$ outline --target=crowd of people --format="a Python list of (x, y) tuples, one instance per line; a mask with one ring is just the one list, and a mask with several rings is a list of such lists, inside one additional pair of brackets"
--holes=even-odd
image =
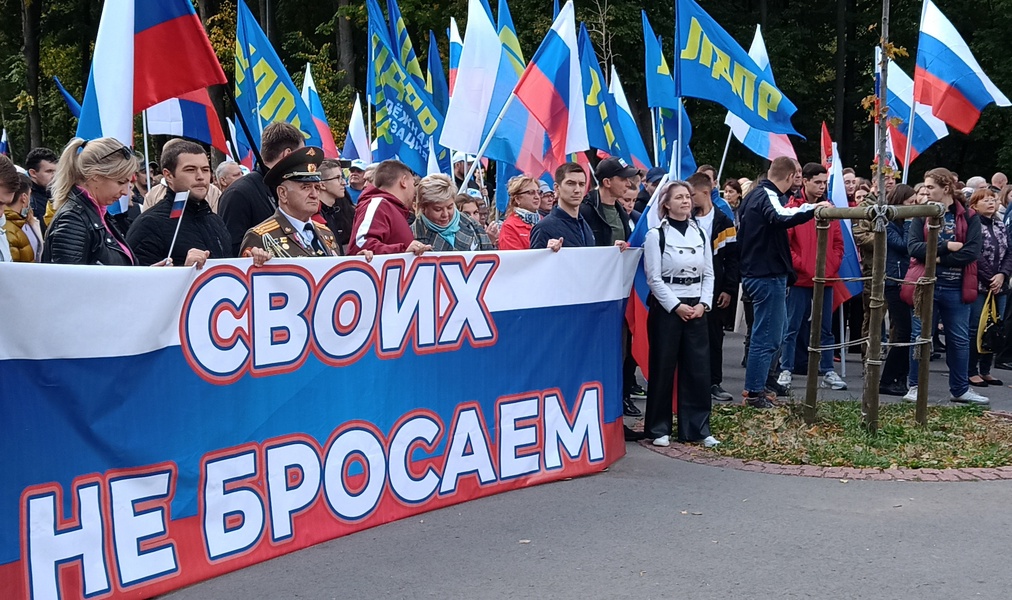
[[(654, 210), (660, 225), (649, 230), (644, 243), (644, 266), (650, 291), (648, 323), (650, 384), (645, 391), (637, 381), (628, 328), (624, 331), (623, 405), (626, 416), (644, 416), (643, 436), (664, 447), (674, 434), (679, 441), (718, 445), (709, 428), (710, 406), (735, 398), (723, 386), (724, 334), (734, 326), (740, 299), (747, 326), (742, 364), (745, 368), (744, 404), (762, 410), (790, 391), (794, 375), (807, 373), (809, 327), (819, 327), (823, 347), (843, 342), (832, 323), (847, 321), (850, 341), (881, 335), (889, 341), (879, 393), (916, 399), (918, 366), (915, 352), (905, 344), (930, 330), (936, 359), (944, 350), (952, 402), (987, 404), (989, 399), (972, 389), (1003, 384), (991, 374), (995, 356), (978, 349), (981, 315), (992, 309), (1003, 315), (1012, 267), (1007, 210), (1012, 190), (1004, 174), (969, 178), (965, 184), (946, 168), (931, 169), (913, 188), (886, 177), (883, 191), (845, 168), (844, 182), (850, 206), (874, 204), (881, 195), (889, 205), (937, 202), (946, 208), (937, 249), (934, 322), (923, 324), (912, 310), (911, 287), (901, 283), (922, 270), (927, 252), (925, 219), (895, 220), (887, 224), (886, 276), (889, 331), (868, 332), (869, 293), (844, 301), (840, 285), (825, 286), (821, 315), (812, 314), (816, 256), (815, 207), (828, 206), (826, 166), (780, 157), (756, 179), (729, 179), (720, 186), (715, 168), (705, 164), (684, 180), (667, 180), (665, 169), (640, 170), (613, 156), (599, 161), (593, 169), (574, 163), (561, 164), (550, 181), (522, 174), (507, 181), (505, 210), (498, 212), (481, 169), (464, 184), (476, 158), (456, 152), (451, 173), (420, 177), (396, 159), (373, 164), (325, 159), (321, 148), (305, 147), (302, 133), (287, 123), (272, 123), (262, 130), (261, 165), (251, 170), (226, 160), (213, 170), (204, 147), (184, 139), (170, 139), (161, 150), (158, 163), (146, 163), (115, 139), (71, 140), (60, 154), (41, 147), (26, 154), (23, 168), (0, 155), (1, 261), (201, 268), (208, 259), (249, 257), (259, 266), (274, 258), (353, 255), (370, 261), (375, 254), (544, 249), (603, 246), (625, 250), (636, 224)], [(851, 233), (866, 277), (874, 259), (874, 234), (867, 222), (855, 221), (851, 231), (831, 222), (825, 276), (837, 279)], [(819, 355), (820, 386), (840, 390), (848, 387), (834, 365), (846, 357), (828, 348)], [(677, 430), (672, 429), (672, 397), (677, 392)], [(633, 400), (646, 397), (645, 416)]]

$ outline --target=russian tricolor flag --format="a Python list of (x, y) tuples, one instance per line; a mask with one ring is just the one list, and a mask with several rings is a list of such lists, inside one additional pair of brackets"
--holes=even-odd
[[(789, 137), (785, 134), (776, 134), (766, 131), (762, 131), (750, 126), (738, 116), (729, 111), (725, 119), (725, 124), (730, 128), (736, 139), (747, 148), (759, 156), (771, 160), (781, 156), (786, 156), (797, 160), (797, 156)], [(761, 32), (761, 27), (757, 25), (755, 34), (748, 53), (762, 71), (769, 77), (769, 81), (774, 82), (772, 70), (767, 52)]]
[(611, 80), (609, 84), (609, 91), (613, 96), (617, 110), (617, 124), (627, 145), (628, 152), (631, 156), (633, 165), (640, 170), (649, 170), (653, 165), (637, 125), (633, 116), (618, 74), (616, 68), (612, 64), (611, 75)]
[(343, 158), (349, 160), (360, 159), (368, 163), (372, 163), (372, 152), (364, 120), (360, 102), (360, 98), (357, 96), (349, 122), (348, 129), (342, 154)]
[(489, 118), (503, 51), (498, 32), (490, 16), (491, 12), (483, 0), (468, 0), (468, 16), (464, 39), (456, 70), (451, 56), (451, 84), (453, 90), (438, 143), (444, 147), (468, 153), (477, 153), (482, 143), (483, 126)]
[(170, 219), (176, 219), (181, 218), (185, 207), (188, 196), (188, 193), (176, 193), (170, 213)]
[(552, 152), (558, 165), (564, 162), (566, 154), (583, 151), (589, 148), (585, 112), (583, 108), (582, 78), (579, 59), (574, 10), (572, 0), (568, 0), (562, 9), (535, 55), (518, 82), (514, 92), (518, 100), (527, 107), (533, 117), (544, 127), (552, 145)]
[(509, 100), (521, 78), (526, 64), (506, 0), (499, 0), (497, 32), (502, 48), (489, 111), (483, 129), (482, 138), (491, 137), (483, 156), (503, 162), (520, 172), (538, 176), (547, 171), (554, 171), (561, 163), (552, 161), (552, 156), (546, 156), (546, 150), (552, 146), (542, 125), (521, 102), (510, 103), (496, 129), (492, 130), (503, 108)]
[[(914, 93), (914, 81), (897, 65), (893, 61), (889, 61), (886, 93), (887, 105), (887, 134), (890, 139), (893, 159), (901, 162), (905, 160), (905, 151), (908, 139), (910, 114)], [(918, 104), (914, 116), (913, 138), (911, 147), (910, 162), (938, 140), (948, 135), (948, 129), (943, 121), (932, 114), (932, 107)], [(880, 61), (881, 48), (876, 48), (875, 62), (876, 66), (876, 89), (880, 87), (878, 73)]]
[(9, 156), (9, 146), (8, 135), (5, 127), (0, 134), (0, 154)]
[[(649, 310), (646, 304), (650, 291), (647, 281), (642, 258), (637, 267), (631, 294), (626, 311), (626, 317), (632, 339), (631, 354), (643, 373), (644, 378), (649, 379), (649, 343), (647, 329), (647, 319)], [(628, 242), (631, 247), (642, 247), (648, 230), (660, 226), (660, 219), (656, 207), (659, 198), (669, 180), (670, 172), (660, 181), (629, 238)]]
[[(843, 231), (844, 247), (844, 255), (839, 270), (839, 278), (858, 278), (862, 276), (860, 261), (856, 245), (852, 234), (851, 223), (848, 218), (840, 221)], [(843, 177), (843, 167), (838, 152), (837, 145), (834, 141), (831, 145), (831, 161), (828, 191), (830, 201), (838, 208), (847, 208), (849, 204)], [(862, 294), (864, 284), (860, 281), (844, 282), (836, 281), (832, 285), (834, 292), (834, 310), (851, 297)]]
[(917, 102), (930, 106), (934, 115), (954, 128), (968, 134), (975, 126), (983, 109), (992, 102), (1002, 106), (1011, 106), (1012, 102), (997, 88), (983, 71), (965, 42), (951, 23), (931, 0), (925, 0), (922, 14), (914, 80), (914, 94)]
[[(77, 135), (87, 140), (110, 135), (128, 146), (133, 146), (133, 115), (159, 103), (216, 84), (226, 84), (227, 80), (193, 7), (189, 0), (107, 0), (104, 6), (97, 36), (91, 71), (83, 103)], [(171, 60), (165, 60), (166, 52), (171, 52)]]
[[(77, 130), (77, 136), (86, 139), (114, 137), (127, 146), (133, 146), (133, 116), (163, 101), (215, 84), (225, 84), (227, 80), (190, 0), (107, 0), (104, 5), (95, 46), (92, 65)], [(111, 213), (126, 211), (128, 199), (124, 196), (119, 205), (110, 206)]]
[(448, 33), (449, 41), (449, 66), (448, 81), (449, 93), (452, 98), (453, 94), (463, 46), (463, 42), (458, 29), (455, 19), (451, 17)]
[(218, 117), (206, 89), (202, 88), (155, 105), (147, 110), (148, 133), (189, 138), (210, 145), (226, 154), (229, 154), (225, 136)]
[(339, 158), (340, 154), (337, 148), (317, 89), (311, 73), (310, 64), (307, 63), (302, 93), (302, 97), (309, 109), (320, 136), (325, 158)]
[(254, 154), (246, 139), (246, 135), (238, 136), (235, 125), (231, 119), (226, 118), (226, 122), (228, 126), (229, 130), (231, 145), (233, 151), (227, 153), (234, 161), (244, 166), (249, 170), (253, 170), (254, 158)]

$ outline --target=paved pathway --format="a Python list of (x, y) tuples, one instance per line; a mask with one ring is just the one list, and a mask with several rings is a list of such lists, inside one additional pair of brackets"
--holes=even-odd
[[(937, 483), (901, 481), (860, 481), (773, 475), (684, 462), (630, 443), (627, 456), (605, 473), (490, 497), (368, 530), (264, 563), (167, 595), (170, 600), (274, 598), (557, 598), (561, 599), (636, 598), (726, 599), (731, 598), (907, 598), (914, 599), (1009, 598), (1012, 581), (1009, 552), (1012, 541), (1012, 481)], [(944, 362), (932, 362), (932, 395), (941, 401)], [(996, 389), (991, 395), (996, 409), (1012, 410), (1012, 389)], [(727, 370), (728, 390), (741, 390), (741, 367)], [(851, 395), (859, 395), (859, 364), (852, 362)], [(728, 363), (740, 361), (734, 338), (728, 340)]]

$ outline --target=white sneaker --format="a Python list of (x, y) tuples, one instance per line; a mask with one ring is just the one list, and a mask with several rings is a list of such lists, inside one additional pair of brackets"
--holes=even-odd
[(914, 385), (909, 388), (907, 392), (903, 397), (902, 400), (906, 402), (916, 402), (918, 393), (918, 386)]
[(669, 436), (665, 435), (655, 439), (652, 441), (652, 445), (660, 447), (668, 447), (670, 444)]
[(847, 390), (847, 383), (834, 371), (829, 371), (824, 376), (820, 387), (829, 388), (836, 390)]
[(971, 389), (969, 389), (961, 395), (950, 398), (950, 401), (960, 403), (983, 405), (988, 405), (990, 402), (988, 398), (976, 393)]
[(777, 383), (781, 386), (788, 390), (790, 390), (792, 383), (792, 375), (791, 371), (787, 370), (783, 370), (777, 377)]
[(712, 436), (707, 436), (702, 442), (703, 446), (707, 448), (714, 448), (722, 443)]

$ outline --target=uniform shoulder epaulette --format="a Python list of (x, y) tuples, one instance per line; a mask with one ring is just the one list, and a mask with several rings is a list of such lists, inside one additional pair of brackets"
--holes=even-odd
[(324, 224), (316, 222), (314, 222), (315, 225), (317, 229), (318, 229), (322, 232), (327, 233), (333, 235), (332, 229), (331, 231), (328, 226)]
[(262, 223), (253, 227), (251, 230), (255, 235), (259, 235), (261, 236), (280, 229), (280, 226), (274, 218), (270, 218)]

